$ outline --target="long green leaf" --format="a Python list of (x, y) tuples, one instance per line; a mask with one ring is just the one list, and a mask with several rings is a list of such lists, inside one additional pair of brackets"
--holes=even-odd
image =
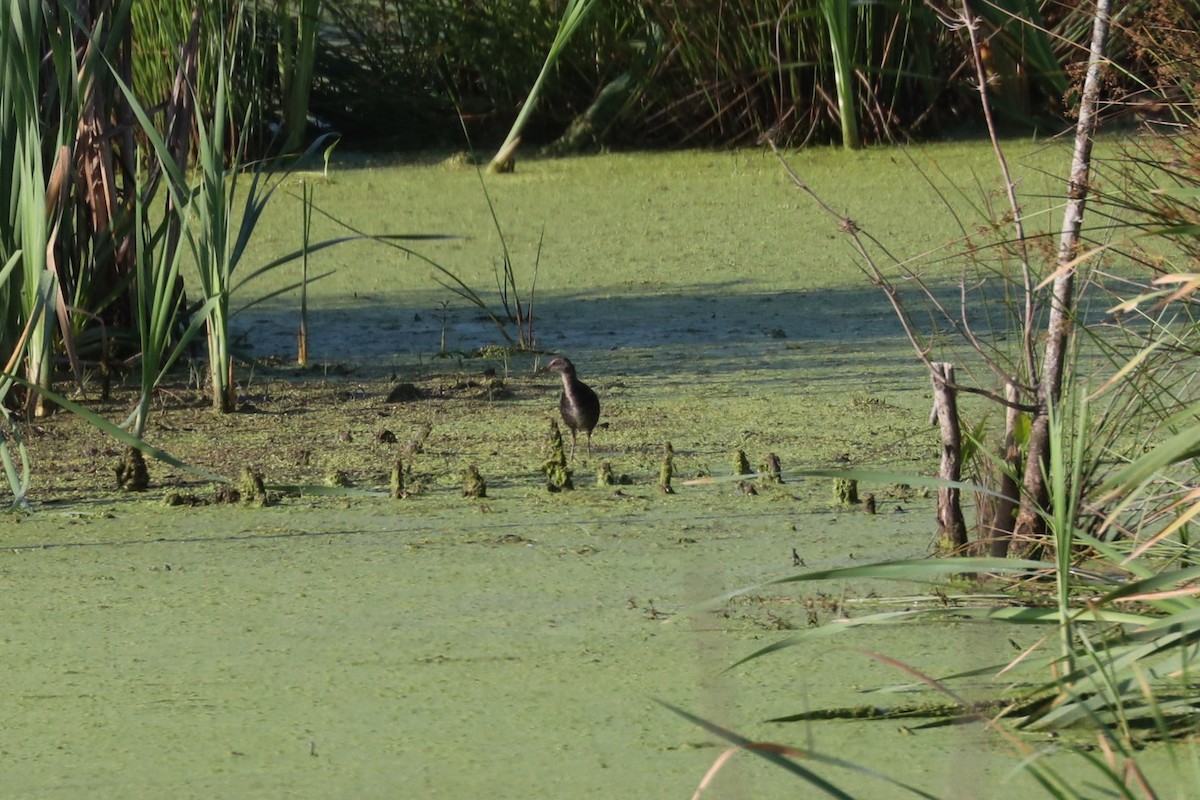
[(333, 238), (314, 243), (304, 248), (300, 248), (278, 257), (255, 269), (232, 287), (235, 292), (249, 282), (273, 270), (301, 259), (306, 254), (310, 255), (340, 244), (364, 240), (384, 242), (391, 241), (431, 241), (455, 239), (462, 239), (458, 236), (445, 234), (372, 234), (363, 233)]
[(593, 8), (598, 4), (598, 0), (567, 0), (557, 33), (541, 69), (530, 90), (513, 125), (489, 167), (493, 171), (502, 168), (503, 164), (511, 158), (522, 131), (537, 103), (542, 86), (570, 39)]

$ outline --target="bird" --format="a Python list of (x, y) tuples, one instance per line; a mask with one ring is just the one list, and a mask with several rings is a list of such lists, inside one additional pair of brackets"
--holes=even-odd
[(562, 356), (557, 356), (536, 373), (540, 375), (550, 371), (561, 374), (563, 388), (558, 404), (563, 420), (572, 433), (571, 459), (573, 456), (578, 432), (583, 431), (587, 437), (588, 454), (591, 455), (591, 434), (599, 419), (601, 407), (597, 393), (578, 379), (575, 366), (570, 360)]

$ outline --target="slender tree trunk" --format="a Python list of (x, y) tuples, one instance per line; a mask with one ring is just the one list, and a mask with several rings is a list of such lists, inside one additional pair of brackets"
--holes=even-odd
[(1016, 477), (1021, 467), (1021, 456), (1017, 433), (1021, 412), (1014, 406), (1019, 397), (1017, 386), (1011, 382), (1005, 386), (1005, 398), (1011, 403), (1006, 410), (1005, 436), (1001, 457), (1007, 466), (1001, 475), (999, 493), (1003, 496), (996, 501), (994, 516), (985, 534), (989, 542), (989, 554), (994, 557), (1005, 557), (1008, 553), (1016, 518), (1020, 504), (1020, 486)]
[(1075, 267), (1071, 264), (1077, 255), (1088, 189), (1093, 138), (1097, 125), (1097, 112), (1109, 25), (1111, 0), (1097, 0), (1089, 61), (1080, 103), (1067, 203), (1057, 257), (1057, 271), (1053, 282), (1051, 304), (1041, 380), (1038, 389), (1038, 411), (1033, 417), (1024, 475), (1024, 491), (1015, 529), (1017, 538), (1035, 541), (1044, 538), (1047, 528), (1045, 520), (1039, 512), (1048, 508), (1048, 489), (1045, 477), (1050, 447), (1048, 409), (1060, 400), (1065, 364), (1073, 322)]
[[(948, 384), (954, 382), (954, 366), (947, 362), (932, 362), (930, 366), (934, 393), (934, 404), (931, 421), (939, 426), (942, 442), (942, 453), (939, 476), (942, 480), (958, 483), (961, 478), (962, 455), (961, 434), (955, 391)], [(937, 518), (939, 529), (939, 548), (948, 552), (961, 552), (968, 543), (967, 530), (961, 507), (961, 489), (951, 486), (938, 486)]]

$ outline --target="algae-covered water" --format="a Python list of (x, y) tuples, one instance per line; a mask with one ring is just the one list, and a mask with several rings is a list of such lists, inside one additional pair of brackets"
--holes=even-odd
[[(532, 377), (540, 356), (478, 349), (504, 340), (480, 311), (436, 283), (436, 271), (379, 243), (322, 250), (311, 269), (337, 271), (310, 288), (313, 367), (293, 368), (298, 299), (290, 291), (239, 315), (237, 327), (256, 362), (239, 368), (241, 412), (215, 418), (186, 375), (165, 390), (148, 439), (209, 471), (231, 476), (250, 463), (275, 484), (320, 483), (332, 473), (362, 491), (383, 491), (397, 456), (409, 466), (409, 499), (281, 494), (268, 508), (163, 505), (168, 492), (205, 502), (210, 489), (191, 474), (156, 463), (147, 495), (115, 495), (108, 470), (119, 449), (75, 420), (60, 416), (28, 432), (35, 471), (34, 514), (8, 518), (0, 535), (5, 689), (0, 701), (3, 795), (17, 797), (688, 797), (725, 745), (656, 702), (662, 700), (745, 734), (857, 762), (945, 797), (1029, 797), (1034, 788), (996, 737), (972, 725), (925, 729), (893, 722), (764, 723), (766, 719), (815, 709), (930, 701), (934, 695), (865, 693), (912, 679), (861, 652), (881, 652), (937, 676), (1007, 660), (1032, 634), (964, 624), (872, 630), (725, 668), (794, 629), (868, 611), (919, 588), (863, 581), (760, 587), (797, 571), (927, 555), (934, 529), (931, 501), (889, 479), (859, 488), (877, 494), (879, 515), (834, 506), (828, 482), (793, 473), (842, 465), (928, 474), (938, 458), (926, 383), (883, 297), (866, 285), (845, 242), (760, 152), (615, 155), (521, 163), (515, 175), (487, 179), (526, 300), (544, 227), (533, 307), (540, 348), (569, 355), (605, 404), (592, 455), (576, 453), (576, 492), (549, 495), (539, 472), (558, 391), (552, 379)], [(317, 179), (317, 203), (354, 226), (377, 232), (443, 232), (470, 238), (419, 246), (494, 304), (499, 245), (474, 171), (455, 165), (377, 163), (351, 157)], [(904, 254), (924, 252), (958, 235), (907, 160), (890, 151), (810, 152), (796, 155), (798, 169), (830, 201)], [(759, 798), (794, 796), (807, 790), (781, 770), (742, 753), (705, 796)], [(256, 237), (251, 262), (299, 247), (299, 203), (284, 187)], [(746, 493), (730, 482), (684, 486), (686, 478), (728, 475), (738, 446), (758, 465), (771, 451), (780, 457), (787, 482)], [(964, 175), (989, 168), (986, 148), (954, 145), (916, 151)], [(821, 769), (854, 797), (897, 797), (897, 788), (858, 772)], [(1052, 148), (1026, 146), (1027, 180), (1054, 184), (1042, 171), (1060, 160)], [(489, 484), (486, 499), (463, 500), (460, 475), (475, 463)], [(655, 488), (663, 444), (675, 448), (675, 494)], [(242, 300), (265, 295), (297, 278), (281, 271), (252, 284)], [(957, 687), (974, 699), (997, 697), (1006, 686), (985, 677)], [(601, 460), (630, 481), (614, 488), (593, 484)], [(387, 402), (396, 382), (413, 382), (419, 399)], [(119, 393), (103, 410), (120, 419), (130, 396)]]
[[(686, 497), (670, 510), (636, 497), (587, 514), (562, 505), (531, 513), (521, 510), (427, 514), (376, 501), (338, 510), (294, 505), (257, 511), (203, 510), (169, 514), (125, 503), (92, 515), (44, 513), (7, 531), (3, 755), (6, 791), (20, 797), (686, 797), (720, 749), (715, 739), (652, 702), (666, 700), (751, 735), (785, 741), (875, 766), (953, 797), (961, 794), (963, 760), (999, 780), (1009, 765), (976, 730), (950, 729), (909, 735), (896, 723), (765, 725), (764, 718), (826, 706), (874, 702), (858, 692), (898, 678), (847, 646), (866, 646), (948, 670), (996, 660), (1008, 646), (979, 629), (947, 627), (932, 631), (880, 632), (818, 652), (789, 652), (723, 673), (732, 661), (806, 623), (802, 593), (770, 591), (704, 611), (684, 612), (719, 593), (792, 573), (790, 550), (796, 546), (814, 567), (877, 557), (921, 555), (928, 540), (922, 510), (870, 520), (854, 514), (793, 513), (785, 502), (756, 507), (732, 501), (727, 512), (688, 512)], [(781, 772), (746, 759), (728, 769), (715, 796), (772, 797), (795, 790)], [(856, 797), (888, 797), (895, 790), (848, 776)], [(860, 596), (876, 586), (823, 586), (827, 593)]]

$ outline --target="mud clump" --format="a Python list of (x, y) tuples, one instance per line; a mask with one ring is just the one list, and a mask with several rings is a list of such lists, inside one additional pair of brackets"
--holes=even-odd
[(134, 447), (127, 447), (121, 460), (115, 465), (114, 469), (117, 485), (120, 489), (136, 492), (146, 491), (149, 487), (149, 474), (142, 452)]
[(332, 488), (346, 488), (352, 486), (352, 482), (348, 472), (341, 469), (333, 469), (325, 476), (325, 485)]
[(166, 494), (163, 499), (164, 505), (171, 507), (201, 507), (209, 505), (210, 501), (197, 495), (190, 493), (171, 491)]
[(673, 459), (673, 447), (670, 442), (664, 444), (663, 457), (660, 467), (660, 472), (658, 486), (661, 493), (673, 495), (674, 491), (671, 485), (674, 470)]
[(855, 505), (860, 502), (858, 494), (857, 480), (845, 478), (836, 478), (834, 482), (833, 492), (835, 501), (838, 505), (843, 506)]
[(747, 456), (744, 449), (738, 447), (734, 454), (732, 467), (734, 475), (748, 475), (753, 473)]
[(601, 464), (597, 474), (597, 487), (604, 487), (616, 485), (616, 479), (613, 473), (611, 463), (606, 461)]
[(766, 461), (760, 468), (760, 473), (765, 477), (765, 481), (769, 483), (782, 484), (783, 482), (781, 475), (781, 463), (777, 454), (772, 452), (767, 455)]
[(464, 473), (462, 495), (465, 498), (482, 498), (486, 497), (486, 484), (476, 465), (470, 465)]
[(242, 471), (237, 490), (241, 504), (256, 507), (266, 507), (269, 503), (269, 498), (266, 490), (262, 473), (246, 465)]
[(394, 461), (390, 479), (389, 494), (392, 499), (403, 499), (409, 496), (405, 486), (405, 476), (403, 463), (399, 458)]
[(571, 472), (567, 464), (562, 435), (556, 420), (551, 419), (548, 440), (549, 454), (541, 469), (547, 477), (547, 490), (553, 493), (574, 489)]
[(216, 486), (213, 491), (213, 503), (220, 505), (235, 505), (240, 503), (241, 499), (241, 494), (237, 488), (232, 485), (223, 483)]
[(414, 384), (409, 382), (402, 382), (392, 388), (386, 398), (386, 403), (400, 403), (411, 402), (423, 399), (425, 395), (423, 391)]

